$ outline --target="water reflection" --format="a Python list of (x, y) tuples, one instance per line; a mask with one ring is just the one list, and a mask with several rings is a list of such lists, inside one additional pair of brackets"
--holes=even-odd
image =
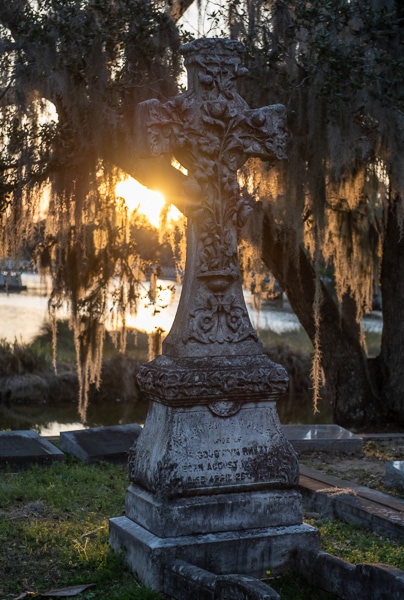
[[(34, 405), (21, 405), (11, 408), (0, 405), (0, 429), (23, 430), (32, 429), (45, 436), (57, 436), (62, 431), (71, 431), (91, 427), (137, 423), (143, 426), (147, 413), (148, 405), (146, 401), (140, 400), (136, 402), (125, 402), (119, 403), (112, 401), (100, 404), (90, 402), (85, 423), (80, 423), (76, 404)], [(330, 405), (324, 405), (319, 413), (313, 414), (313, 407), (310, 398), (297, 398), (292, 396), (281, 399), (276, 403), (281, 423), (286, 424), (304, 423), (309, 424), (332, 423), (332, 413)]]
[[(22, 283), (27, 286), (27, 291), (12, 294), (0, 293), (0, 338), (12, 341), (16, 338), (24, 342), (30, 342), (41, 330), (47, 319), (47, 307), (50, 288), (50, 281), (46, 278), (41, 278), (38, 274), (22, 273)], [(172, 281), (164, 280), (159, 280), (158, 289), (158, 298), (155, 304), (151, 303), (147, 293), (149, 284), (145, 283), (145, 291), (144, 298), (140, 300), (137, 313), (127, 317), (127, 327), (150, 333), (158, 329), (168, 334), (175, 316), (181, 292), (181, 286), (174, 286)], [(249, 315), (253, 325), (259, 333), (269, 331), (279, 335), (295, 332), (301, 332), (302, 328), (297, 318), (291, 310), (286, 299), (281, 309), (275, 304), (268, 302), (263, 302), (259, 313), (254, 308), (253, 295), (247, 290), (244, 294)], [(363, 321), (365, 331), (381, 333), (382, 327), (382, 320), (380, 312), (375, 311), (372, 315), (365, 317)], [(59, 318), (66, 318), (67, 314), (66, 309), (58, 314)]]
[[(0, 429), (34, 429), (44, 435), (57, 435), (60, 431), (64, 431), (90, 427), (132, 423), (143, 424), (147, 413), (147, 403), (140, 401), (136, 403), (111, 401), (102, 403), (90, 402), (86, 421), (84, 425), (80, 423), (76, 404), (60, 405), (20, 405), (11, 407), (0, 404)], [(12, 342), (16, 339), (29, 343), (40, 332), (47, 319), (47, 300), (49, 292), (49, 281), (43, 280), (37, 275), (23, 274), (22, 283), (28, 287), (27, 291), (16, 294), (0, 294), (0, 319), (1, 325), (0, 336)], [(137, 314), (126, 319), (128, 327), (148, 333), (154, 333), (149, 338), (149, 360), (161, 350), (161, 342), (170, 329), (175, 315), (181, 291), (180, 285), (173, 290), (173, 281), (160, 281), (158, 303), (151, 304), (146, 292), (144, 299), (140, 301)], [(298, 320), (286, 302), (280, 307), (264, 301), (258, 314), (254, 309), (252, 295), (246, 291), (245, 295), (249, 316), (265, 345), (278, 340), (282, 335), (282, 340), (301, 349), (310, 349), (310, 343)], [(280, 419), (283, 424), (304, 423), (320, 424), (333, 422), (331, 407), (324, 402), (320, 403), (320, 413), (314, 415), (310, 398), (300, 399), (293, 393), (277, 402)], [(364, 319), (364, 329), (380, 336), (382, 325), (381, 313), (376, 313)], [(67, 317), (62, 312), (59, 317)]]
[(0, 429), (23, 430), (32, 429), (45, 436), (56, 436), (62, 431), (71, 431), (91, 427), (136, 423), (143, 425), (146, 417), (148, 405), (146, 401), (140, 400), (135, 403), (114, 401), (101, 403), (90, 403), (85, 424), (80, 422), (76, 404), (33, 405), (29, 404), (12, 407), (0, 406)]

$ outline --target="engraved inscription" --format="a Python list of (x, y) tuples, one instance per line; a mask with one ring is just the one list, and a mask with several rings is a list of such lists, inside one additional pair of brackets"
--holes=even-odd
[[(195, 407), (181, 410), (152, 402), (153, 421), (159, 424), (159, 432), (148, 431), (147, 424), (138, 439), (136, 451), (131, 455), (129, 463), (130, 478), (135, 483), (142, 483), (163, 494), (176, 495), (213, 488), (231, 489), (240, 485), (259, 486), (266, 484), (287, 486), (294, 485), (298, 479), (298, 464), (296, 454), (284, 436), (282, 430), (274, 425), (277, 419), (275, 402), (261, 401), (243, 405), (238, 414), (224, 418), (214, 416), (207, 407)], [(153, 443), (153, 463), (148, 447)]]
[(227, 425), (229, 435), (224, 432), (224, 423), (221, 419), (210, 424), (210, 430), (206, 445), (195, 449), (191, 444), (187, 445), (187, 461), (178, 471), (177, 475), (188, 488), (196, 488), (205, 486), (251, 484), (257, 481), (270, 481), (285, 484), (291, 480), (295, 481), (297, 476), (294, 470), (296, 466), (296, 460), (294, 452), (291, 457), (284, 451), (288, 444), (281, 431), (274, 430), (273, 435), (268, 435), (267, 424), (272, 425), (274, 406), (265, 411), (266, 417), (263, 423), (253, 410), (249, 412), (250, 420), (245, 420), (243, 424), (244, 432), (243, 436), (238, 433), (239, 424), (236, 419), (230, 419)]

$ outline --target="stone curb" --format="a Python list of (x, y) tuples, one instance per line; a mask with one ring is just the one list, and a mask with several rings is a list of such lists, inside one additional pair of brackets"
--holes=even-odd
[(337, 595), (340, 600), (351, 600), (355, 598), (363, 600), (402, 600), (404, 596), (404, 572), (388, 565), (367, 563), (355, 565), (322, 551), (318, 552), (309, 549), (302, 552), (298, 550), (296, 555), (295, 564), (297, 569), (310, 584), (323, 590)]
[(346, 523), (364, 525), (375, 532), (392, 537), (404, 539), (404, 501), (365, 487), (356, 485), (352, 483), (307, 467), (300, 465), (300, 478), (299, 485), (303, 498), (305, 509), (318, 512), (327, 516), (339, 518)]
[(280, 600), (280, 595), (267, 584), (253, 577), (238, 574), (218, 575), (190, 564), (180, 559), (166, 562), (164, 574), (164, 592), (174, 598), (191, 598), (195, 600), (234, 600), (238, 599), (259, 600)]

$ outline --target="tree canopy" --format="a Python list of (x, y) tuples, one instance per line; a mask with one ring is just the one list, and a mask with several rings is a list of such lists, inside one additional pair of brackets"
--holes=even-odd
[(2, 255), (17, 252), (23, 241), (31, 238), (41, 218), (46, 217), (45, 230), (36, 249), (39, 261), (51, 268), (53, 283), (51, 306), (55, 309), (64, 299), (70, 302), (72, 324), (75, 336), (82, 395), (86, 393), (90, 381), (99, 381), (105, 316), (108, 312), (108, 290), (114, 276), (120, 277), (113, 291), (114, 306), (124, 322), (126, 308), (136, 305), (139, 279), (145, 268), (130, 237), (127, 211), (116, 196), (115, 185), (124, 174), (148, 173), (149, 166), (136, 162), (134, 143), (135, 106), (141, 101), (152, 96), (167, 98), (175, 93), (180, 66), (177, 51), (182, 39), (175, 22), (187, 6), (186, 2), (83, 0), (42, 1), (12, 0), (0, 10), (1, 78), (0, 208), (2, 215)]

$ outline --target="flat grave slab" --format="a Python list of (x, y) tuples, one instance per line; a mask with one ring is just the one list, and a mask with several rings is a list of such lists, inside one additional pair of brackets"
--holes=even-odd
[(129, 450), (142, 430), (141, 426), (137, 424), (128, 424), (126, 425), (119, 425), (64, 432), (60, 432), (60, 447), (63, 451), (72, 455), (89, 464), (101, 461), (116, 462), (126, 462)]
[(60, 461), (64, 460), (64, 453), (50, 442), (42, 437), (36, 432), (32, 430), (18, 430), (14, 431), (0, 431), (0, 468), (25, 468), (34, 464), (49, 465), (56, 460)]
[(385, 483), (386, 487), (395, 487), (401, 490), (404, 490), (404, 461), (386, 461), (385, 468)]
[(362, 453), (363, 443), (361, 436), (356, 435), (345, 429), (335, 424), (309, 424), (307, 425), (283, 425), (283, 430), (286, 437), (292, 444), (296, 452), (300, 453), (316, 451), (330, 453), (345, 453), (358, 454)]

